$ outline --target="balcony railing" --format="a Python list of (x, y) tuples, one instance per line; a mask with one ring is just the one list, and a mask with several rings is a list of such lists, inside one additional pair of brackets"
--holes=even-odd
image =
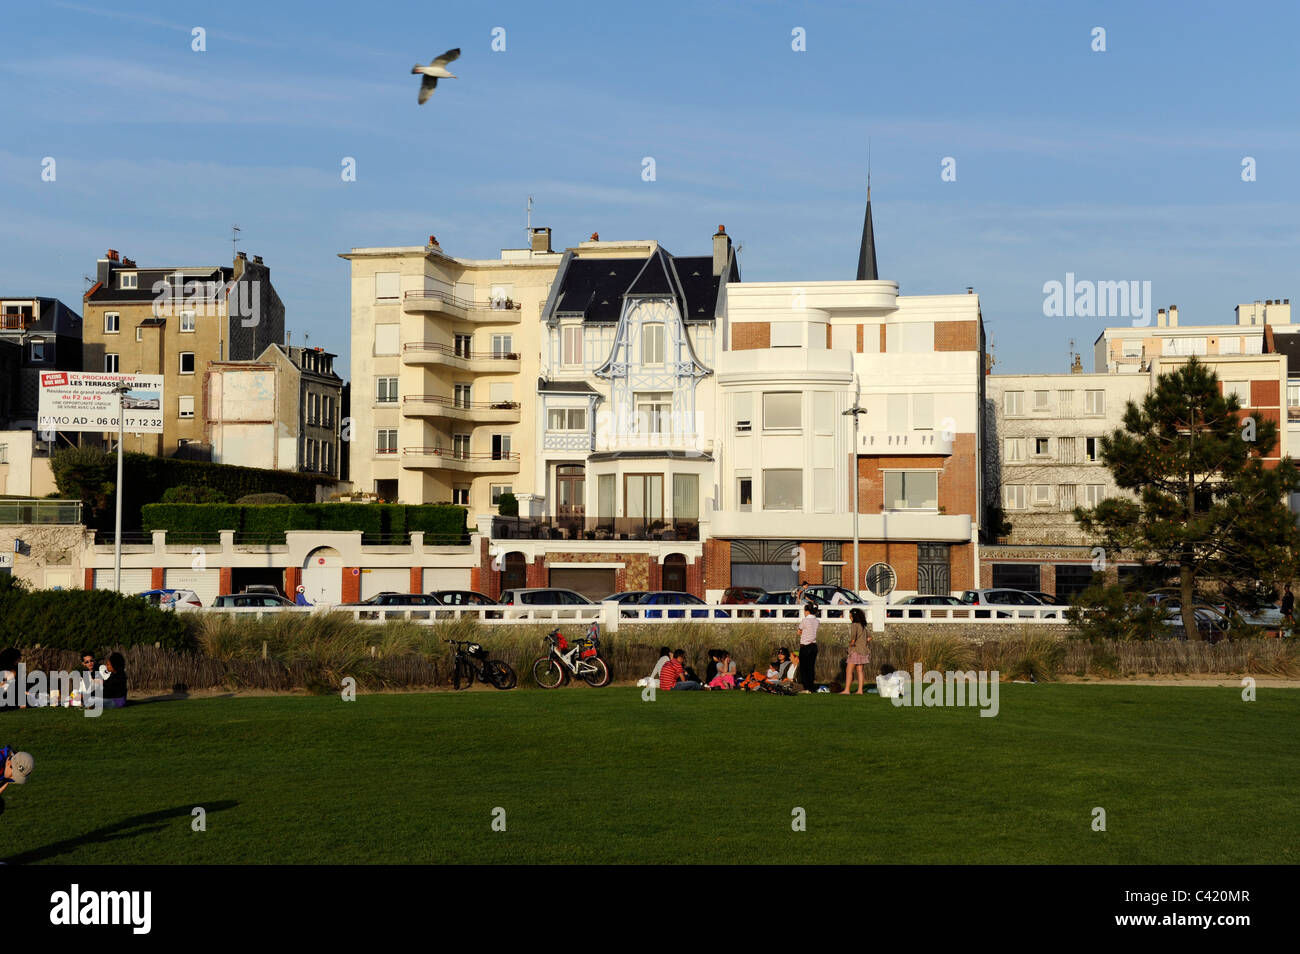
[(81, 524), (82, 505), (81, 501), (8, 499), (0, 501), (0, 525), (54, 524), (65, 525)]
[(508, 299), (502, 300), (475, 301), (464, 299), (440, 291), (409, 291), (404, 294), (404, 301), (408, 303), (417, 303), (427, 301), (437, 301), (467, 310), (494, 311), (514, 311), (521, 310), (521, 304)]
[(521, 407), (518, 401), (494, 401), (480, 402), (460, 400), (454, 397), (424, 395), (414, 396), (403, 396), (403, 404), (410, 406), (438, 406), (466, 410), (517, 410)]
[(649, 523), (639, 518), (546, 518), (542, 517), (518, 518), (497, 516), (493, 518), (491, 534), (493, 538), (581, 540), (699, 541), (699, 526), (697, 521), (654, 521)]
[(404, 353), (434, 353), (466, 360), (517, 360), (521, 357), (518, 353), (460, 349), (443, 344), (427, 342), (414, 342), (405, 344), (403, 348)]
[(409, 446), (402, 449), (403, 454), (409, 455), (434, 456), (453, 461), (519, 461), (520, 455), (516, 452), (509, 453), (487, 452), (468, 452), (458, 451), (454, 448), (414, 446)]
[(0, 319), (0, 330), (26, 330), (29, 324), (33, 323), (33, 319), (31, 315), (14, 314), (4, 314)]

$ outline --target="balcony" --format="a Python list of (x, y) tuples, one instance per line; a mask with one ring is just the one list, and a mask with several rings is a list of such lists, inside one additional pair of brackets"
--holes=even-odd
[(413, 291), (405, 293), (403, 300), (403, 311), (408, 314), (441, 315), (463, 321), (474, 321), (490, 323), (519, 323), (521, 316), (521, 305), (512, 301), (472, 301), (437, 291)]
[(520, 368), (520, 355), (514, 352), (502, 353), (487, 351), (475, 351), (457, 350), (447, 345), (428, 342), (414, 342), (403, 345), (402, 361), (407, 366), (443, 366), (471, 372), (504, 373), (518, 372)]
[(858, 454), (898, 456), (917, 455), (952, 455), (953, 435), (949, 432), (934, 430), (911, 430), (896, 432), (865, 432), (859, 434)]
[(520, 404), (515, 401), (489, 402), (473, 402), (461, 401), (451, 397), (428, 395), (404, 396), (402, 404), (402, 414), (407, 417), (443, 419), (473, 423), (519, 423), (521, 419)]
[(519, 453), (506, 454), (457, 452), (453, 449), (438, 447), (403, 447), (401, 465), (408, 469), (436, 470), (475, 475), (515, 474), (519, 472)]
[(0, 316), (0, 330), (9, 331), (25, 331), (29, 325), (34, 323), (31, 314), (23, 314), (7, 313)]
[(495, 516), (492, 521), (491, 535), (493, 539), (530, 539), (622, 541), (699, 541), (699, 525), (697, 521), (647, 521), (641, 518), (548, 517), (518, 518)]

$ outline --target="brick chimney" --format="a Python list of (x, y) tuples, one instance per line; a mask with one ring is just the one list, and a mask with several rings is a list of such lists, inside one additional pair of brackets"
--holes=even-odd
[(730, 256), (731, 242), (730, 238), (725, 232), (725, 226), (720, 224), (717, 231), (713, 237), (713, 265), (712, 272), (714, 276), (721, 276), (727, 273)]
[(551, 240), (551, 229), (548, 227), (537, 227), (531, 229), (530, 242), (530, 248), (532, 252), (539, 253), (548, 253), (552, 252)]
[(1167, 321), (1165, 309), (1159, 308), (1157, 314), (1157, 327), (1167, 327)]
[(1178, 305), (1170, 305), (1168, 312), (1168, 328), (1178, 327)]

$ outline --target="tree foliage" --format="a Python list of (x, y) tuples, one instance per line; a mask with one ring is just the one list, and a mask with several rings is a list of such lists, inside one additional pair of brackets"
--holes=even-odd
[(1236, 395), (1222, 396), (1217, 375), (1194, 358), (1181, 368), (1161, 377), (1141, 405), (1128, 403), (1121, 430), (1101, 439), (1101, 455), (1119, 487), (1137, 497), (1111, 497), (1092, 509), (1077, 508), (1074, 515), (1084, 530), (1097, 536), (1108, 549), (1127, 549), (1146, 563), (1167, 566), (1178, 581), (1188, 634), (1197, 632), (1191, 608), (1197, 593), (1215, 591), (1247, 601), (1261, 586), (1273, 588), (1295, 576), (1300, 534), (1286, 501), (1300, 486), (1300, 477), (1290, 459), (1264, 462), (1278, 441), (1278, 423), (1258, 414), (1243, 413)]

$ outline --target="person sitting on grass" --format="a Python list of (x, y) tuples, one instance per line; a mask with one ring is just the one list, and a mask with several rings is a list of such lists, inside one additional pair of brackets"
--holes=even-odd
[(715, 652), (719, 653), (715, 676), (708, 684), (707, 689), (733, 689), (737, 686), (735, 679), (737, 670), (736, 663), (731, 658), (729, 651), (725, 650), (719, 650)]
[(664, 665), (660, 675), (659, 688), (666, 691), (671, 690), (698, 690), (702, 688), (700, 681), (687, 678), (687, 669), (685, 665), (685, 649), (676, 649), (673, 654), (673, 658)]
[(34, 766), (33, 756), (26, 752), (16, 752), (10, 746), (0, 747), (0, 759), (3, 763), (3, 777), (0, 781), (0, 793), (3, 793), (10, 783), (24, 785)]
[(106, 663), (110, 675), (104, 680), (103, 693), (103, 707), (108, 708), (120, 708), (126, 706), (127, 692), (127, 680), (124, 657), (118, 652), (113, 652), (108, 657)]
[(639, 685), (654, 685), (658, 684), (663, 668), (672, 659), (671, 650), (666, 646), (660, 648), (659, 653), (659, 657), (650, 675), (644, 683), (639, 683)]
[(19, 664), (21, 660), (21, 651), (13, 646), (0, 652), (0, 710), (7, 709), (16, 709), (25, 705), (25, 687), (18, 684), (17, 680)]

